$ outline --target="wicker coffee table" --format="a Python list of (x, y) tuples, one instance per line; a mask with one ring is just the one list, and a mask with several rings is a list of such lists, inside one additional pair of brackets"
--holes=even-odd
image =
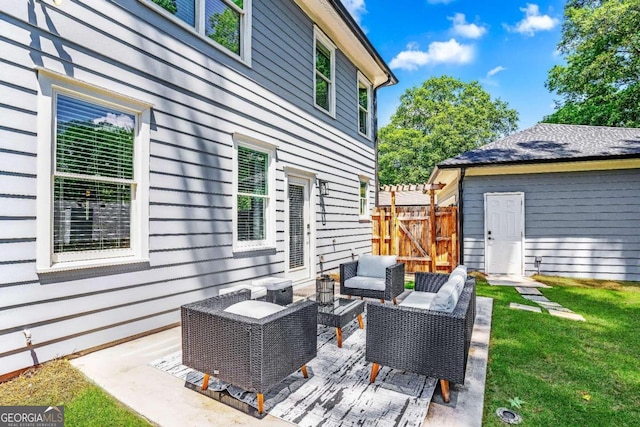
[(318, 324), (334, 327), (336, 328), (337, 342), (339, 348), (342, 348), (342, 328), (357, 317), (360, 329), (364, 328), (362, 314), (364, 310), (365, 302), (362, 300), (354, 300), (336, 297), (332, 305), (318, 305)]

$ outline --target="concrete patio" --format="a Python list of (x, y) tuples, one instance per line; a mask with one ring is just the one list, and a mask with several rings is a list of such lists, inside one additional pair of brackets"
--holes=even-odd
[[(256, 426), (283, 426), (291, 424), (278, 418), (267, 415), (262, 421), (186, 388), (184, 381), (150, 366), (152, 360), (180, 349), (181, 345), (180, 327), (170, 329), (85, 355), (70, 362), (96, 383), (120, 401), (153, 423), (162, 426)], [(468, 362), (465, 384), (453, 386), (451, 390), (451, 402), (445, 405), (437, 388), (422, 426), (482, 426), (483, 401), (493, 300), (478, 296), (476, 319)], [(296, 298), (302, 298), (313, 293), (313, 285), (295, 289)]]

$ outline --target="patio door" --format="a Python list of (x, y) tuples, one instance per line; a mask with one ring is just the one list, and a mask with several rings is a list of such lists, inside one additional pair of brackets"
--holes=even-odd
[(485, 271), (489, 274), (503, 274), (524, 275), (524, 193), (485, 193)]
[(310, 193), (311, 187), (310, 180), (305, 178), (299, 177), (288, 176), (287, 185), (287, 243), (286, 258), (287, 277), (296, 283), (311, 279), (311, 242), (313, 241), (311, 221), (310, 220)]

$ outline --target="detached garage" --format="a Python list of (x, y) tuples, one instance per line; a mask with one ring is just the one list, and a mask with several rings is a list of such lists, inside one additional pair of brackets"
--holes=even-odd
[(536, 273), (576, 277), (640, 281), (640, 129), (548, 124), (539, 124), (533, 127), (443, 162), (433, 172), (429, 182), (446, 184), (437, 196), (440, 205), (458, 204), (460, 215), (460, 260), (470, 268), (490, 274), (532, 275)]

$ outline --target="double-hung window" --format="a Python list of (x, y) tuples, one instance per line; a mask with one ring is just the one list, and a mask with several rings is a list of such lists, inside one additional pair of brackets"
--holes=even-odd
[(151, 1), (179, 20), (179, 21), (225, 50), (241, 58), (246, 62), (250, 62), (250, 49), (251, 27), (250, 19), (251, 11), (251, 0), (145, 0)]
[(369, 199), (368, 195), (369, 191), (369, 177), (359, 176), (359, 215), (361, 219), (369, 219)]
[(359, 133), (371, 139), (371, 85), (360, 73), (358, 76), (358, 129)]
[(38, 203), (38, 270), (43, 271), (146, 260), (148, 256), (148, 200), (147, 189), (148, 181), (149, 105), (75, 82), (68, 78), (40, 70), (41, 102), (39, 110)]
[(275, 202), (274, 198), (275, 186), (275, 180), (274, 147), (245, 139), (241, 137), (236, 137), (234, 182), (235, 186), (234, 233), (234, 250), (251, 250), (275, 247)]
[(335, 118), (335, 53), (336, 47), (316, 26), (314, 29), (314, 100), (316, 107), (327, 113)]

